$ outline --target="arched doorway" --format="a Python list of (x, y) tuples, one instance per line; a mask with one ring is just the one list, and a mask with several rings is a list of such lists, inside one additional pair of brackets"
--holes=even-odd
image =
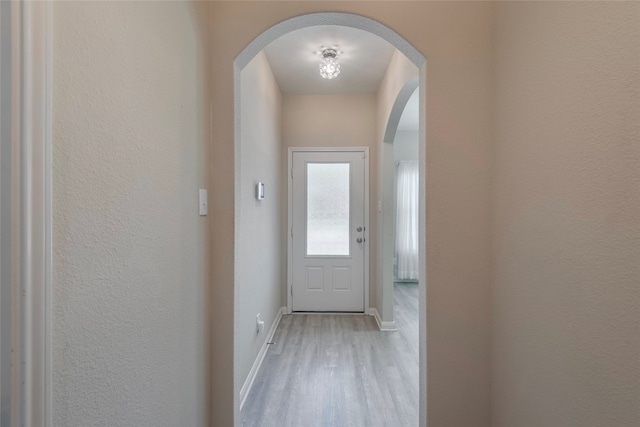
[[(234, 121), (235, 183), (235, 196), (234, 247), (239, 248), (242, 232), (239, 219), (240, 211), (238, 203), (240, 196), (240, 138), (242, 110), (240, 91), (241, 72), (262, 49), (281, 36), (288, 33), (302, 28), (323, 25), (334, 25), (350, 27), (370, 32), (385, 40), (391, 44), (419, 69), (424, 69), (425, 58), (403, 38), (388, 27), (374, 20), (358, 15), (346, 13), (313, 13), (292, 18), (275, 25), (256, 37), (234, 60), (234, 108), (236, 112)], [(423, 314), (420, 318), (420, 415), (422, 421), (426, 412), (426, 323), (424, 313), (426, 313), (426, 254), (425, 220), (423, 214), (420, 220), (421, 273), (419, 282), (420, 292), (420, 310)], [(381, 277), (378, 277), (378, 301), (381, 311), (386, 311), (384, 305), (390, 302), (392, 311), (393, 300), (392, 289), (390, 299)], [(424, 180), (425, 172), (425, 148), (424, 114), (421, 114), (420, 149), (420, 177)], [(234, 421), (238, 423), (240, 401), (235, 398), (239, 393), (242, 380), (234, 369)], [(242, 266), (238, 264), (237, 257), (234, 266), (234, 296), (234, 325), (238, 320), (237, 304), (239, 300), (237, 272)], [(238, 347), (237, 332), (234, 330), (234, 366), (235, 368), (240, 350)], [(425, 192), (421, 187), (420, 199), (421, 203), (421, 212), (424, 212)], [(384, 224), (380, 221), (378, 234), (380, 241), (384, 239), (382, 231)], [(424, 90), (421, 94), (420, 110), (424, 112)], [(383, 253), (382, 244), (378, 244), (378, 261)], [(394, 106), (388, 116), (396, 118), (395, 110), (400, 107)], [(425, 86), (425, 74), (423, 71), (420, 75), (420, 83)], [(384, 194), (379, 194), (380, 201), (384, 198)], [(419, 78), (413, 81), (417, 86)], [(408, 91), (402, 88), (401, 94)], [(403, 81), (402, 87), (406, 86)]]
[(398, 258), (396, 251), (396, 212), (397, 208), (396, 199), (396, 164), (395, 159), (396, 145), (395, 141), (399, 128), (401, 118), (406, 111), (407, 104), (414, 93), (419, 90), (419, 78), (416, 71), (416, 75), (404, 76), (404, 82), (402, 78), (397, 84), (399, 89), (391, 107), (385, 127), (382, 143), (384, 154), (382, 160), (381, 176), (382, 184), (382, 199), (390, 214), (383, 216), (381, 223), (384, 235), (380, 245), (383, 252), (382, 261), (382, 275), (383, 309), (387, 310), (385, 318), (388, 319), (388, 328), (392, 330), (396, 328), (396, 320), (393, 301)]

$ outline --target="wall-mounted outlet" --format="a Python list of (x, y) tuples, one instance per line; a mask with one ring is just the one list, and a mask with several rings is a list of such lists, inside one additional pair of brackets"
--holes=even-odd
[(263, 330), (264, 328), (264, 321), (260, 319), (260, 314), (259, 312), (256, 316), (256, 334), (260, 334)]

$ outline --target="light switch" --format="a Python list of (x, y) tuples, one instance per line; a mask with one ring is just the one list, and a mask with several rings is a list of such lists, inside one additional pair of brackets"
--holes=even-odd
[(202, 216), (206, 216), (208, 212), (207, 190), (205, 189), (199, 189), (199, 215)]

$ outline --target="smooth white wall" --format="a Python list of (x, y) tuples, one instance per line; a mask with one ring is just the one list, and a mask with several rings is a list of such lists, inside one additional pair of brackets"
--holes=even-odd
[(492, 418), (494, 426), (640, 426), (640, 6), (639, 2), (502, 2), (495, 5), (494, 47), (495, 51), (495, 132), (493, 178), (492, 392)]
[[(375, 185), (377, 171), (375, 167), (375, 96), (371, 94), (359, 95), (284, 95), (282, 128), (283, 136), (282, 157), (283, 165), (287, 165), (288, 147), (369, 147), (370, 165), (370, 243), (369, 247), (371, 256), (370, 271), (370, 302), (375, 303), (375, 275), (374, 256), (376, 249), (375, 229), (376, 225), (375, 203), (372, 199)], [(286, 224), (287, 207), (285, 195), (283, 208), (284, 224)], [(282, 183), (284, 195), (287, 194), (287, 180), (285, 175)]]
[(419, 135), (418, 131), (398, 131), (393, 142), (393, 153), (395, 161), (406, 160), (418, 160), (419, 152)]
[(375, 98), (373, 94), (363, 94), (359, 95), (284, 95), (283, 102), (283, 143), (285, 150), (289, 147), (322, 147), (361, 146), (374, 147), (375, 129)]
[[(284, 237), (280, 227), (282, 203), (286, 203), (286, 193), (282, 194), (280, 186), (281, 175), (286, 175), (286, 168), (281, 165), (281, 94), (265, 55), (261, 52), (241, 71), (241, 134), (239, 174), (240, 178), (240, 200), (238, 248), (238, 257), (236, 261), (237, 315), (235, 351), (237, 355), (235, 387), (237, 395), (246, 379), (279, 309), (283, 305), (282, 290), (285, 284), (282, 268), (282, 241)], [(259, 202), (255, 197), (255, 186), (257, 182), (265, 183), (265, 199)], [(259, 312), (266, 325), (262, 334), (256, 334), (256, 316)]]
[(54, 15), (53, 230), (53, 423), (57, 426), (201, 426), (206, 425), (209, 391), (207, 297), (210, 252), (209, 217), (198, 217), (198, 189), (209, 186), (207, 169), (210, 114), (209, 84), (210, 74), (208, 23), (209, 3), (178, 2), (55, 2)]

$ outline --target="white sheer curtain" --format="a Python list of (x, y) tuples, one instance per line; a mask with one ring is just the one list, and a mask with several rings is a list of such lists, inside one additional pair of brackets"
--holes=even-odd
[(396, 213), (396, 235), (395, 250), (397, 261), (397, 279), (418, 279), (419, 272), (418, 251), (418, 208), (419, 210), (418, 198), (419, 192), (418, 187), (419, 183), (418, 166), (417, 161), (400, 161), (397, 166)]

